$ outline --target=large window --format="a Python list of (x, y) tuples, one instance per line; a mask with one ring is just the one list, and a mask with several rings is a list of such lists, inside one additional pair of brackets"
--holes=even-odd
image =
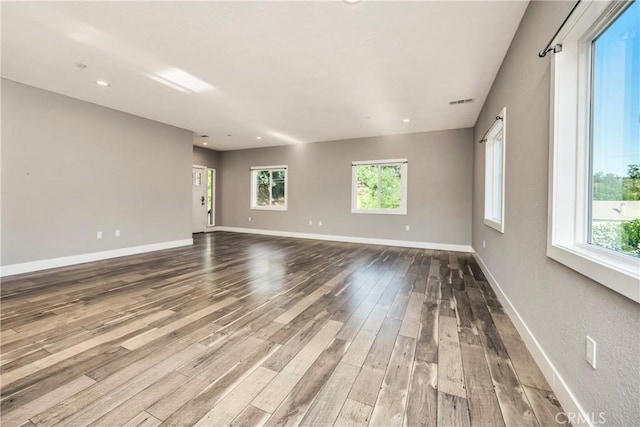
[(352, 213), (397, 214), (406, 214), (407, 174), (407, 159), (397, 159), (395, 160), (361, 161), (352, 163)]
[(251, 191), (251, 209), (278, 210), (287, 210), (287, 166), (268, 166), (266, 167), (251, 167), (251, 180), (252, 184)]
[(640, 3), (636, 2), (584, 2), (580, 4), (555, 42), (562, 45), (562, 50), (554, 55), (552, 121), (552, 154), (550, 190), (551, 211), (547, 252), (549, 256), (638, 302), (640, 298), (640, 121)]
[(504, 191), (505, 143), (505, 135), (506, 109), (503, 109), (493, 125), (487, 133), (485, 140), (485, 215), (484, 220), (485, 224), (503, 233), (504, 231)]

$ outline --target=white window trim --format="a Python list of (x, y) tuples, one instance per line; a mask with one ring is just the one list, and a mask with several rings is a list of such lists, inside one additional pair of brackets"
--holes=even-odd
[(551, 70), (550, 158), (549, 177), (549, 201), (547, 251), (548, 256), (636, 302), (640, 302), (640, 260), (588, 244), (589, 169), (590, 127), (590, 104), (591, 42), (621, 11), (620, 2), (582, 1), (552, 44), (562, 44), (562, 51), (553, 55)]
[[(287, 165), (278, 165), (274, 166), (256, 166), (250, 168), (250, 175), (251, 179), (250, 210), (286, 211), (287, 211), (288, 201), (289, 196), (288, 191), (288, 179), (289, 173)], [(285, 190), (285, 201), (283, 206), (260, 206), (255, 204), (257, 194), (256, 175), (258, 171), (263, 171), (266, 170), (285, 170), (285, 180), (284, 184)]]
[[(352, 161), (352, 201), (351, 212), (359, 214), (376, 214), (399, 215), (407, 215), (407, 190), (408, 160), (406, 159), (393, 159), (362, 161)], [(401, 186), (402, 196), (400, 208), (394, 209), (358, 209), (357, 204), (357, 166), (361, 166), (364, 165), (401, 165)]]
[[(484, 212), (484, 224), (492, 228), (501, 233), (504, 233), (505, 225), (505, 182), (506, 160), (506, 107), (504, 107), (498, 115), (501, 119), (495, 121), (487, 133), (485, 144), (485, 194), (484, 201), (485, 207)], [(491, 169), (487, 169), (488, 151), (493, 156), (493, 148), (489, 148), (492, 143), (492, 139), (499, 133), (502, 133), (502, 157), (501, 190), (501, 201), (500, 199), (501, 211), (500, 220), (492, 217), (494, 200), (493, 187), (493, 182), (489, 182), (488, 177), (494, 178), (495, 174), (493, 170), (495, 166), (494, 162), (491, 163)]]

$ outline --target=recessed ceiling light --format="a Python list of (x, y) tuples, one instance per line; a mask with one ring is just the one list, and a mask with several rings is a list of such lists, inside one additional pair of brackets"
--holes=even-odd
[(362, 0), (342, 0), (347, 4), (355, 4), (360, 2)]
[(102, 80), (98, 80), (97, 82), (96, 80), (96, 84), (100, 85), (101, 86), (106, 87), (110, 85), (108, 82)]
[(410, 122), (410, 119), (408, 118), (406, 118), (402, 120), (405, 124), (406, 123)]
[(261, 140), (262, 138), (262, 136), (257, 136), (256, 139)]
[(207, 142), (203, 142), (202, 145), (206, 146), (209, 144)]

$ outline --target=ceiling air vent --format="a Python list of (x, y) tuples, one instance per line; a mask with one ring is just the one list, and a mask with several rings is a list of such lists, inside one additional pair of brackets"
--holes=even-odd
[(448, 103), (451, 105), (463, 104), (470, 103), (474, 101), (474, 98), (468, 98), (466, 99), (462, 99), (451, 101)]

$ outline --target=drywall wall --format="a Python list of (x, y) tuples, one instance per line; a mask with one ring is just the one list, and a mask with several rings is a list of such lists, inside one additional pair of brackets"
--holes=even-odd
[[(1, 228), (1, 265), (7, 265), (186, 239), (191, 239), (191, 191), (192, 133), (184, 130), (3, 79), (2, 88)], [(96, 239), (97, 231), (103, 231), (103, 239)], [(121, 230), (121, 237), (115, 238), (115, 229)]]
[[(603, 412), (608, 425), (625, 426), (640, 425), (639, 394), (640, 386), (640, 305), (583, 276), (546, 256), (549, 147), (550, 75), (551, 54), (542, 60), (537, 56), (572, 7), (572, 2), (547, 2), (531, 1), (475, 126), (473, 213), (473, 246), (520, 315), (585, 412), (599, 421), (599, 413)], [(506, 137), (506, 188), (505, 233), (501, 234), (483, 224), (484, 182), (484, 146), (477, 143), (501, 109), (507, 107)], [(597, 370), (592, 369), (585, 360), (585, 338), (588, 334), (597, 341)]]
[[(193, 165), (205, 166), (216, 171), (215, 180), (215, 201), (214, 205), (215, 215), (215, 224), (220, 224), (220, 214), (218, 208), (221, 200), (220, 195), (220, 189), (222, 180), (222, 176), (220, 168), (220, 160), (221, 156), (219, 151), (208, 149), (195, 145), (193, 147)], [(201, 144), (202, 138), (194, 134), (194, 144)]]
[[(471, 129), (399, 135), (277, 147), (222, 152), (221, 225), (226, 226), (292, 232), (463, 245), (470, 245), (472, 134)], [(408, 215), (351, 214), (351, 161), (357, 161), (408, 158)], [(288, 165), (288, 208), (287, 212), (250, 210), (250, 166)], [(405, 230), (406, 225), (410, 225), (410, 231)]]
[(208, 168), (217, 169), (219, 168), (220, 160), (220, 152), (210, 149), (203, 148), (198, 146), (193, 146), (193, 156), (192, 160), (194, 165), (207, 166)]

